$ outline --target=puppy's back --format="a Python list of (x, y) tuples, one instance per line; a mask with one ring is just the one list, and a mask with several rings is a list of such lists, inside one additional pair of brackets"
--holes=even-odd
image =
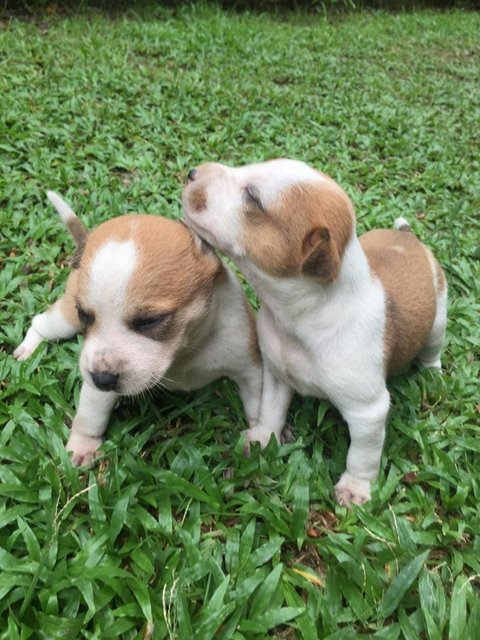
[(445, 286), (443, 272), (431, 253), (410, 230), (377, 229), (367, 232), (359, 238), (368, 260), (371, 270), (380, 280), (385, 290), (386, 302), (385, 358), (388, 375), (397, 373), (407, 366), (418, 354), (424, 346), (431, 331), (436, 313), (437, 295)]

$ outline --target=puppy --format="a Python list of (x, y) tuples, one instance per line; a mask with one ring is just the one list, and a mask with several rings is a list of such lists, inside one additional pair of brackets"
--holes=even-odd
[(13, 355), (20, 360), (28, 358), (43, 339), (71, 338), (82, 331), (86, 335), (79, 360), (83, 380), (79, 404), (66, 448), (71, 452), (74, 465), (90, 464), (102, 440), (113, 407), (120, 396), (135, 395), (155, 386), (183, 390), (199, 388), (222, 376), (229, 376), (237, 383), (249, 424), (255, 424), (259, 410), (262, 380), (262, 366), (258, 348), (253, 314), (239, 283), (206, 243), (198, 238), (181, 222), (148, 215), (128, 215), (107, 221), (89, 233), (68, 205), (56, 193), (48, 192), (48, 196), (72, 234), (77, 244), (74, 268), (68, 279), (65, 294), (45, 312), (35, 316), (25, 338)]
[(374, 230), (356, 238), (354, 207), (345, 192), (332, 179), (301, 162), (281, 159), (235, 168), (209, 163), (190, 171), (183, 201), (186, 222), (198, 235), (233, 259), (256, 290), (262, 304), (256, 325), (264, 363), (264, 379), (261, 407), (257, 423), (248, 433), (248, 439), (266, 445), (272, 433), (279, 439), (293, 391), (329, 399), (339, 410), (348, 424), (351, 440), (345, 471), (336, 486), (336, 498), (342, 505), (361, 504), (370, 499), (370, 484), (378, 474), (390, 400), (385, 381), (387, 376), (399, 372), (416, 357), (423, 366), (440, 368), (440, 354), (445, 335), (447, 287), (443, 271), (428, 249), (418, 241), (403, 218), (398, 221), (398, 230)]

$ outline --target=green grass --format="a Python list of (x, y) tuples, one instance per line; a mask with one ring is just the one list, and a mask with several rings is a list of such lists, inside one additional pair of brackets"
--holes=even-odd
[[(13, 21), (0, 30), (0, 216), (1, 270), (0, 537), (0, 638), (52, 638), (285, 639), (474, 640), (479, 637), (480, 529), (479, 323), (480, 87), (480, 15), (471, 13), (356, 14), (330, 24), (315, 16), (282, 18), (192, 8), (176, 14), (158, 10), (116, 19), (52, 16), (40, 24)], [(72, 468), (63, 447), (79, 393), (78, 357), (81, 340), (41, 346), (29, 362), (19, 364), (10, 356), (32, 317), (61, 294), (72, 244), (44, 197), (47, 187), (63, 193), (90, 226), (120, 214), (139, 210), (178, 218), (182, 183), (189, 168), (209, 158), (237, 164), (280, 156), (304, 159), (340, 181), (356, 204), (360, 230), (388, 225), (404, 214), (444, 265), (450, 288), (449, 324), (443, 376), (416, 368), (391, 382), (393, 402), (381, 474), (371, 503), (349, 512), (334, 503), (332, 488), (344, 466), (349, 434), (336, 411), (312, 399), (295, 399), (290, 414), (296, 442), (243, 458), (237, 436), (245, 425), (237, 393), (226, 380), (191, 395), (160, 394), (155, 402), (129, 401), (115, 410), (99, 467), (86, 473)]]

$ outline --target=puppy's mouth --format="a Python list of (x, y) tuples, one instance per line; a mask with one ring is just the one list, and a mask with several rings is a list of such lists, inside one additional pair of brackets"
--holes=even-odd
[(191, 217), (189, 215), (187, 211), (184, 211), (184, 217), (185, 223), (212, 251), (218, 244), (214, 235), (210, 231), (205, 229), (200, 225)]

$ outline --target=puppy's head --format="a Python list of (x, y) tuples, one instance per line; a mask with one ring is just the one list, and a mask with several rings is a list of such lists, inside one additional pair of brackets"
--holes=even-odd
[(301, 162), (283, 159), (234, 168), (212, 163), (204, 164), (190, 172), (183, 196), (183, 205), (187, 224), (203, 238), (233, 258), (246, 258), (264, 272), (277, 277), (307, 276), (323, 283), (333, 282), (338, 276), (343, 254), (354, 230), (355, 222), (353, 207), (347, 195), (332, 179)]
[(133, 215), (113, 219), (102, 224), (88, 235), (78, 266), (78, 286), (76, 297), (78, 316), (85, 329), (85, 339), (80, 359), (80, 368), (86, 382), (102, 390), (111, 390), (127, 395), (139, 393), (155, 385), (160, 384), (179, 351), (195, 338), (195, 332), (204, 316), (209, 304), (215, 280), (222, 270), (221, 261), (182, 223), (155, 216)]

